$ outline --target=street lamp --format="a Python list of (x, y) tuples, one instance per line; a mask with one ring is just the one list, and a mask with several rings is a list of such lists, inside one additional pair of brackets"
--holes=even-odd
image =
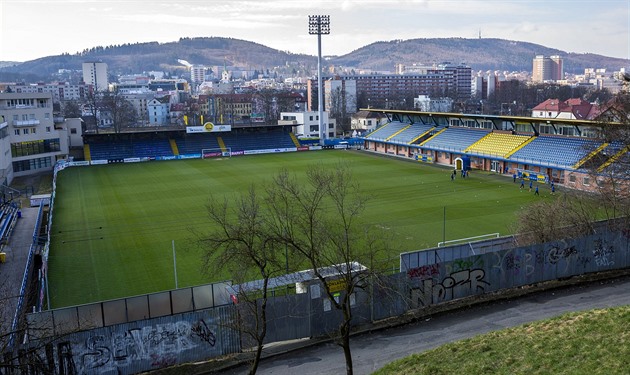
[(324, 144), (324, 140), (327, 134), (327, 129), (324, 129), (323, 122), (323, 89), (321, 67), (321, 35), (326, 35), (330, 34), (330, 15), (309, 15), (309, 35), (317, 35), (318, 39), (318, 58), (317, 62), (318, 80), (318, 109), (319, 121), (320, 143), (322, 145)]

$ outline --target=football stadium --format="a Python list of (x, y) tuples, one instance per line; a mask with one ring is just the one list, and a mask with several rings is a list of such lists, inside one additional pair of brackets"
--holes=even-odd
[[(308, 167), (316, 165), (332, 168), (344, 162), (369, 200), (362, 218), (367, 225), (385, 230), (393, 240), (382, 259), (396, 294), (374, 285), (370, 291), (356, 291), (353, 325), (369, 324), (413, 310), (502, 290), (589, 273), (625, 268), (630, 264), (627, 234), (598, 229), (580, 238), (518, 247), (514, 239), (516, 221), (534, 202), (558, 200), (566, 191), (594, 190), (593, 171), (603, 174), (619, 160), (629, 157), (627, 145), (589, 138), (600, 124), (591, 121), (369, 109), (383, 113), (388, 122), (369, 133), (349, 139), (299, 140), (288, 125), (239, 128), (210, 124), (191, 131), (181, 130), (84, 134), (84, 160), (59, 161), (55, 168), (50, 206), (41, 206), (38, 220), (41, 236), (37, 237), (37, 297), (29, 303), (28, 323), (45, 325), (44, 333), (31, 333), (32, 342), (54, 335), (67, 335), (48, 349), (56, 366), (72, 366), (77, 372), (98, 373), (122, 369), (130, 373), (242, 351), (241, 335), (221, 322), (235, 315), (231, 275), (222, 269), (204, 270), (195, 235), (211, 226), (206, 206), (210, 196), (234, 200), (253, 186), (261, 188), (283, 169), (302, 180)], [(267, 342), (326, 335), (340, 319), (327, 307), (326, 296), (313, 287), (318, 281), (306, 278), (304, 268), (286, 254), (288, 283), (272, 279), (272, 287), (283, 289), (292, 282), (294, 291), (275, 301)], [(151, 331), (175, 337), (168, 347), (151, 339)], [(92, 338), (98, 336), (106, 350), (95, 354)], [(555, 136), (541, 130), (553, 126)]]

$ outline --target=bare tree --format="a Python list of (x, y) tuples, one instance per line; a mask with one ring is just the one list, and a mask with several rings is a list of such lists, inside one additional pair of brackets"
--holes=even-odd
[(79, 104), (74, 100), (68, 100), (63, 102), (62, 109), (64, 117), (71, 118), (77, 118), (81, 117), (81, 110)]
[[(294, 255), (307, 264), (320, 283), (331, 306), (342, 314), (341, 321), (334, 336), (336, 343), (342, 347), (346, 363), (346, 374), (353, 374), (353, 366), (350, 345), (351, 322), (353, 317), (352, 308), (356, 291), (367, 287), (370, 276), (376, 269), (363, 265), (374, 266), (384, 245), (377, 240), (360, 220), (368, 200), (352, 177), (350, 166), (341, 163), (333, 168), (326, 168), (320, 165), (308, 167), (305, 184), (300, 183), (285, 171), (278, 174), (268, 190), (268, 198), (269, 206), (273, 211), (272, 217), (275, 221), (275, 235), (288, 245)], [(330, 279), (331, 273), (337, 281), (333, 284)]]
[(591, 234), (593, 230), (593, 224), (597, 219), (598, 203), (595, 197), (588, 196), (584, 193), (568, 191), (557, 199), (539, 201), (529, 206), (520, 213), (516, 226), (515, 233), (519, 233), (519, 244), (524, 245), (534, 243), (542, 243), (567, 238), (571, 238)]
[(331, 117), (337, 120), (337, 124), (341, 129), (344, 134), (350, 132), (351, 119), (350, 112), (357, 109), (349, 108), (349, 106), (354, 104), (354, 98), (348, 95), (346, 91), (342, 87), (338, 87), (330, 93), (330, 106), (329, 110)]
[(129, 101), (125, 99), (123, 95), (116, 91), (117, 92), (105, 92), (102, 97), (101, 102), (101, 112), (108, 113), (111, 117), (113, 123), (114, 131), (119, 134), (123, 129), (128, 128), (135, 124), (137, 114), (134, 107)]
[[(239, 307), (247, 310), (244, 315), (254, 318), (253, 324), (238, 324), (238, 328), (250, 336), (256, 342), (256, 349), (249, 373), (255, 374), (260, 361), (267, 329), (267, 304), (269, 293), (269, 278), (282, 274), (285, 268), (278, 259), (282, 259), (279, 243), (269, 229), (269, 212), (262, 204), (253, 185), (248, 192), (235, 199), (232, 206), (226, 197), (222, 202), (211, 197), (207, 205), (208, 215), (216, 230), (199, 238), (204, 252), (204, 265), (206, 270), (220, 269), (229, 271), (236, 282), (241, 284), (235, 292)], [(260, 279), (260, 285), (252, 287), (245, 286), (244, 281)]]
[(622, 91), (612, 100), (607, 103), (599, 119), (599, 139), (608, 145), (588, 163), (587, 167), (592, 179), (594, 180), (600, 204), (608, 218), (622, 218), (618, 223), (627, 228), (630, 223), (630, 94)]

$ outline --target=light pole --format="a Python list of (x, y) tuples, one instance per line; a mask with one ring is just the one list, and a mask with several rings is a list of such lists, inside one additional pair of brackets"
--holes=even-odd
[(330, 15), (309, 15), (309, 35), (317, 35), (318, 39), (318, 58), (317, 62), (318, 80), (318, 110), (319, 122), (320, 144), (324, 146), (324, 140), (326, 137), (327, 129), (324, 129), (323, 122), (323, 89), (321, 69), (321, 35), (326, 35), (330, 34)]

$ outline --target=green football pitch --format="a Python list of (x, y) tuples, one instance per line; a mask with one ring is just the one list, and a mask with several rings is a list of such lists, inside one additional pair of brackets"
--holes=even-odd
[(332, 167), (342, 160), (350, 164), (354, 178), (371, 198), (363, 217), (367, 223), (386, 229), (396, 241), (392, 246), (391, 267), (398, 266), (398, 253), (434, 247), (438, 242), (498, 232), (502, 235), (509, 234), (520, 210), (535, 200), (549, 198), (549, 190), (542, 185), (540, 198), (520, 187), (509, 177), (474, 170), (467, 179), (450, 180), (451, 169), (362, 152), (332, 150), (327, 151), (245, 156), (222, 159), (199, 159), (67, 168), (58, 174), (49, 259), (49, 291), (52, 308), (61, 307), (167, 290), (175, 287), (173, 253), (173, 242), (176, 252), (178, 287), (184, 287), (230, 279), (219, 269), (207, 274), (201, 271), (201, 255), (194, 245), (192, 230), (202, 230), (209, 226), (205, 205), (210, 195), (232, 197), (253, 185), (266, 183), (284, 167), (297, 177), (303, 176), (307, 166), (321, 163)]

